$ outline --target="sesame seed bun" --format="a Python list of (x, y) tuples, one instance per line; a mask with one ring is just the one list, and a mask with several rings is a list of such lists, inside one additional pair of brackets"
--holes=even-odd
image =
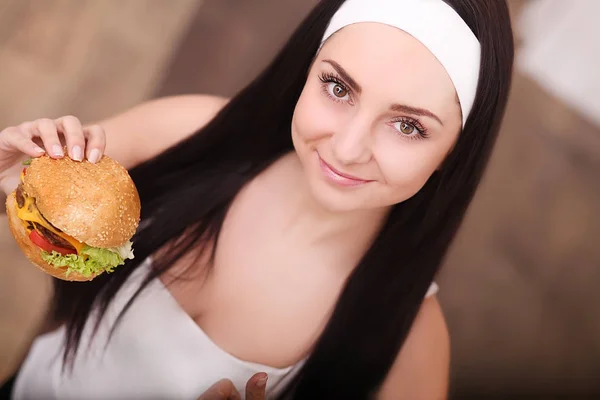
[(6, 204), (6, 208), (10, 230), (17, 243), (27, 258), (42, 271), (56, 278), (69, 281), (88, 281), (94, 279), (97, 275), (93, 275), (89, 277), (85, 277), (77, 272), (72, 272), (66, 276), (67, 267), (56, 267), (45, 262), (41, 256), (42, 250), (34, 244), (29, 239), (27, 232), (21, 221), (17, 216), (17, 206), (15, 194), (14, 192), (7, 197)]
[(80, 162), (74, 161), (67, 157), (60, 159), (51, 159), (48, 155), (33, 159), (27, 170), (24, 179), (24, 190), (30, 196), (35, 198), (37, 207), (42, 214), (52, 225), (81, 242), (93, 247), (104, 248), (118, 247), (130, 240), (136, 231), (140, 220), (141, 205), (137, 190), (126, 169), (106, 155), (96, 165), (86, 161)]

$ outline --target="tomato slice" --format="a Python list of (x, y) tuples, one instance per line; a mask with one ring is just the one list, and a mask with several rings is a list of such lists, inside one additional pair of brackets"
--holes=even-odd
[(43, 237), (35, 230), (32, 230), (29, 235), (30, 240), (37, 246), (42, 249), (50, 253), (53, 251), (55, 251), (63, 255), (76, 254), (76, 251), (71, 250), (55, 246), (49, 242)]

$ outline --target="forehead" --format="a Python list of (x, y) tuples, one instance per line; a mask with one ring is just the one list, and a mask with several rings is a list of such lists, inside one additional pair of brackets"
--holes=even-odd
[(327, 59), (332, 59), (342, 65), (363, 88), (364, 93), (371, 92), (391, 102), (401, 102), (412, 106), (432, 108), (438, 115), (447, 112), (460, 112), (456, 101), (457, 95), (453, 84), (446, 70), (429, 49), (411, 35), (395, 27), (378, 23), (366, 22), (349, 25), (332, 35), (324, 45), (318, 57), (317, 62)]

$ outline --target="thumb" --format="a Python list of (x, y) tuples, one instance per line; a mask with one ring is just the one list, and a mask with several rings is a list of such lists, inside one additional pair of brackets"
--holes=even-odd
[(241, 397), (230, 379), (224, 379), (219, 381), (212, 386), (196, 400), (241, 400)]

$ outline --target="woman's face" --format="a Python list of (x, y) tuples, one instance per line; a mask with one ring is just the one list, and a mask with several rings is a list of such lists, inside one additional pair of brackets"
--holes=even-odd
[(295, 148), (304, 168), (311, 191), (319, 203), (331, 211), (349, 211), (359, 209), (386, 207), (404, 201), (418, 192), (452, 149), (461, 128), (461, 112), (454, 86), (445, 69), (428, 49), (413, 37), (397, 28), (375, 23), (361, 23), (348, 26), (332, 36), (325, 44), (310, 70), (308, 78), (295, 110), (292, 123), (292, 137)]

